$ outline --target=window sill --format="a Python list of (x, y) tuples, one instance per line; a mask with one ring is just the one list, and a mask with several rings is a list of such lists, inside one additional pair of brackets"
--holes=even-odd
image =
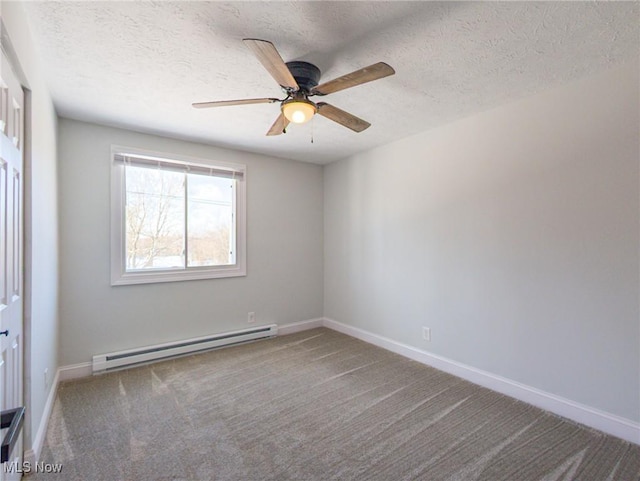
[(114, 286), (138, 284), (145, 284), (210, 279), (246, 276), (246, 269), (236, 265), (230, 266), (218, 267), (214, 269), (205, 269), (175, 270), (157, 270), (145, 272), (128, 272), (111, 279), (111, 285)]

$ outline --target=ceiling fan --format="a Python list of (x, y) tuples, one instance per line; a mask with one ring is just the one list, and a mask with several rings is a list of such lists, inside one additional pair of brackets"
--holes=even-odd
[(380, 62), (355, 71), (324, 83), (318, 84), (321, 74), (320, 69), (311, 63), (299, 61), (284, 62), (274, 45), (269, 41), (257, 39), (243, 39), (244, 43), (252, 52), (281, 87), (286, 95), (285, 99), (271, 98), (261, 98), (193, 103), (193, 108), (203, 108), (279, 102), (281, 107), (280, 114), (267, 133), (268, 136), (279, 135), (286, 132), (286, 128), (290, 122), (302, 124), (308, 121), (317, 113), (356, 132), (360, 132), (368, 128), (371, 124), (345, 111), (324, 102), (314, 102), (308, 99), (313, 96), (323, 96), (395, 74), (394, 69), (385, 63)]

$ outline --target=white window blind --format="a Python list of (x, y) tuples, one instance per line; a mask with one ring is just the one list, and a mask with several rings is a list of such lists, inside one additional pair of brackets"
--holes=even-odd
[(142, 167), (204, 175), (217, 176), (215, 177), (229, 178), (241, 180), (244, 175), (244, 171), (240, 169), (215, 166), (210, 166), (203, 164), (189, 163), (171, 159), (171, 160), (156, 157), (137, 154), (119, 153), (114, 153), (114, 162), (138, 167)]

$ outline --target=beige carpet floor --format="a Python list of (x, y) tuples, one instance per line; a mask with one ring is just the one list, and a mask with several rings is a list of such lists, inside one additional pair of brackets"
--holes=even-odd
[(127, 481), (191, 480), (278, 481), (336, 480), (523, 481), (631, 481), (640, 479), (640, 447), (576, 424), (530, 406), (336, 332), (322, 328), (61, 384), (53, 410), (41, 461), (62, 464), (62, 474), (38, 474), (35, 480)]

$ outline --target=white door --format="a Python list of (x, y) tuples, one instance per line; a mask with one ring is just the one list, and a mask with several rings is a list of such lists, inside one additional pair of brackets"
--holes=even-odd
[[(6, 57), (2, 51), (0, 70), (0, 321), (0, 401), (0, 410), (12, 409), (23, 405), (22, 379), (23, 359), (23, 216), (23, 149), (24, 101), (23, 90)], [(22, 435), (10, 455), (10, 460), (2, 465), (0, 472), (0, 481), (8, 481), (20, 478), (22, 469)], [(6, 430), (2, 429), (3, 439)]]

